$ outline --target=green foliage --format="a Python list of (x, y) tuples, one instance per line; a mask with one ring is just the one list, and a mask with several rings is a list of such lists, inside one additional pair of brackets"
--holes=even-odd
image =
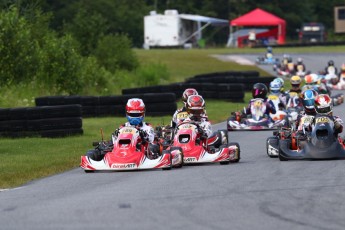
[(73, 35), (73, 36), (80, 44), (80, 52), (83, 56), (87, 56), (91, 54), (96, 48), (99, 41), (104, 35), (108, 27), (108, 23), (106, 19), (99, 13), (95, 12), (89, 13), (85, 8), (81, 8), (77, 13), (73, 19), (72, 23), (65, 24), (65, 33), (69, 33)]
[(138, 82), (137, 80), (138, 85), (142, 86), (146, 86), (164, 84), (168, 83), (169, 77), (169, 73), (166, 65), (165, 65), (161, 63), (153, 63), (151, 64), (142, 65), (142, 66), (136, 70), (135, 74), (137, 77)]
[(39, 60), (37, 58), (37, 51), (39, 47), (31, 31), (32, 27), (24, 18), (19, 16), (19, 12), (15, 7), (11, 7), (8, 11), (4, 11), (0, 12), (0, 56), (1, 54), (0, 63), (0, 83), (3, 85), (9, 85), (13, 83), (15, 84), (24, 81), (30, 82), (35, 74)]
[(133, 70), (138, 67), (138, 61), (134, 53), (131, 48), (131, 42), (126, 35), (116, 34), (118, 35), (108, 35), (103, 37), (98, 40), (98, 44), (96, 49), (95, 49), (94, 53), (100, 65), (104, 66), (108, 70), (114, 74), (118, 69), (130, 70), (128, 71)]

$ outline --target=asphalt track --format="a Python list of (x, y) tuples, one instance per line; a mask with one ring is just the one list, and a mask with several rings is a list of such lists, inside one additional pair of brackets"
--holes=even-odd
[[(0, 192), (0, 230), (23, 229), (139, 229), (257, 229), (303, 230), (316, 229), (324, 230), (333, 229), (345, 230), (345, 161), (293, 161), (283, 162), (266, 156), (265, 139), (271, 135), (272, 131), (229, 132), (230, 141), (240, 142), (242, 159), (239, 163), (227, 165), (212, 164), (193, 166), (187, 166), (169, 171), (155, 170), (135, 172), (113, 172), (86, 174), (79, 168), (60, 174), (34, 181), (21, 187)], [(334, 108), (334, 113), (345, 119), (345, 108), (344, 104)], [(316, 63), (321, 55), (311, 55), (304, 59)], [(225, 123), (214, 125), (214, 129), (225, 129)], [(327, 63), (328, 58), (324, 58), (323, 63)], [(248, 55), (248, 59), (257, 57)]]

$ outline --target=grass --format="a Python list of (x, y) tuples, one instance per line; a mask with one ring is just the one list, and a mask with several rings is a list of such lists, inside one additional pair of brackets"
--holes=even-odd
[[(19, 186), (35, 179), (51, 175), (71, 169), (79, 166), (80, 160), (80, 156), (85, 154), (88, 149), (92, 148), (91, 142), (101, 140), (100, 128), (103, 128), (105, 139), (109, 139), (112, 131), (121, 124), (125, 122), (125, 118), (105, 117), (107, 118), (91, 118), (83, 119), (83, 123), (84, 135), (65, 138), (25, 138), (15, 139), (1, 138), (0, 155), (1, 159), (0, 168), (0, 188), (9, 188)], [(139, 58), (141, 63), (162, 63), (166, 65), (172, 77), (171, 82), (179, 82), (194, 75), (204, 73), (232, 70), (259, 70), (254, 66), (244, 66), (229, 62), (223, 62), (209, 56), (213, 54), (242, 53), (263, 53), (266, 49), (206, 49), (198, 50), (135, 50)], [(206, 100), (206, 106), (207, 112), (211, 121), (215, 123), (223, 121), (229, 116), (231, 111), (235, 111), (243, 108), (247, 103), (232, 103), (224, 101)], [(311, 52), (341, 52), (345, 47), (307, 47), (305, 48), (286, 48), (274, 49), (274, 53)], [(169, 115), (164, 117), (147, 117), (146, 121), (152, 123), (154, 126), (163, 123), (168, 124), (171, 118)], [(32, 105), (33, 92), (27, 92), (27, 95), (15, 94), (12, 97), (24, 102)], [(245, 100), (247, 102), (251, 96), (247, 92)], [(260, 71), (263, 76), (268, 74)]]

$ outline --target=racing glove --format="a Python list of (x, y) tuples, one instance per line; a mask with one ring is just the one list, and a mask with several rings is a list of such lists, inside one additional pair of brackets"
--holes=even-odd
[(141, 138), (143, 142), (143, 143), (148, 142), (149, 142), (149, 138), (147, 132), (143, 130), (139, 130), (139, 133)]

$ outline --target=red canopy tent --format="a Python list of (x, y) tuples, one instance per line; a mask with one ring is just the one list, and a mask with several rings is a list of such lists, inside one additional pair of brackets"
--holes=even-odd
[(258, 26), (273, 26), (277, 27), (270, 30), (273, 32), (278, 44), (284, 44), (285, 42), (286, 24), (285, 20), (282, 19), (274, 15), (259, 8), (256, 9), (231, 21), (230, 24), (230, 29), (232, 32), (232, 27), (235, 26), (249, 26), (253, 27)]

